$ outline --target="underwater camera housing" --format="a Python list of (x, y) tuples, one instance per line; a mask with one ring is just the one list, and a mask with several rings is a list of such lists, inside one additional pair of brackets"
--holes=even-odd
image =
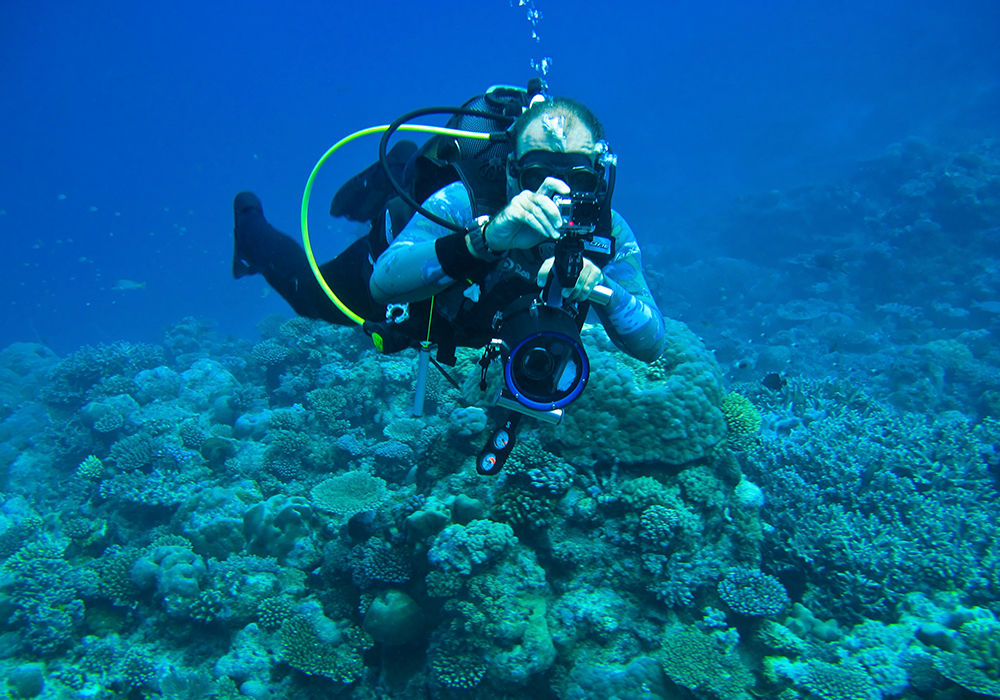
[(509, 396), (532, 414), (558, 412), (558, 420), (561, 416), (561, 409), (573, 402), (585, 388), (590, 372), (589, 360), (582, 344), (576, 318), (565, 308), (554, 307), (531, 295), (525, 295), (514, 301), (504, 313), (499, 327), (500, 345), (504, 379)]

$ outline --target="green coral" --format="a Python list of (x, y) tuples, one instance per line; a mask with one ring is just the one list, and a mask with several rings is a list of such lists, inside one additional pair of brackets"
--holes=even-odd
[(109, 456), (122, 471), (129, 472), (143, 468), (149, 465), (157, 452), (157, 445), (147, 434), (143, 433), (125, 437), (119, 440), (112, 445)]
[(754, 680), (750, 671), (743, 665), (735, 651), (720, 637), (684, 627), (672, 627), (667, 630), (657, 656), (665, 673), (679, 686), (704, 693), (719, 700), (751, 700), (746, 690)]
[(349, 395), (346, 391), (324, 388), (320, 388), (308, 392), (306, 396), (308, 405), (314, 412), (326, 422), (333, 423), (331, 430), (340, 424), (347, 424), (341, 419), (347, 412), (347, 405), (350, 399)]
[(364, 672), (363, 652), (372, 645), (370, 638), (358, 629), (353, 627), (345, 631), (340, 630), (331, 635), (321, 635), (312, 619), (304, 615), (296, 615), (285, 622), (281, 629), (281, 657), (289, 665), (309, 675), (323, 676), (338, 682), (348, 684), (359, 680)]
[(357, 513), (375, 509), (388, 495), (385, 480), (360, 470), (354, 470), (339, 476), (329, 478), (316, 485), (311, 491), (313, 505), (319, 509), (341, 515), (351, 516)]
[(790, 601), (784, 586), (774, 577), (753, 569), (738, 567), (729, 571), (725, 577), (718, 585), (718, 592), (723, 601), (735, 612), (747, 616), (762, 616), (779, 614), (789, 606)]
[(753, 447), (756, 443), (756, 437), (761, 427), (762, 419), (760, 412), (750, 400), (740, 394), (734, 392), (728, 394), (723, 398), (721, 407), (727, 426), (727, 442), (731, 449), (739, 451), (745, 451)]
[(991, 618), (981, 618), (964, 623), (959, 630), (957, 648), (955, 652), (940, 652), (934, 659), (934, 667), (950, 680), (973, 692), (994, 697), (1000, 697), (1000, 622)]
[(257, 609), (257, 614), (258, 622), (262, 629), (269, 632), (278, 630), (292, 615), (293, 607), (290, 601), (281, 595), (261, 600), (258, 604)]
[(573, 464), (604, 460), (610, 454), (624, 466), (653, 462), (679, 465), (704, 457), (724, 438), (726, 426), (720, 407), (723, 395), (722, 373), (715, 358), (684, 324), (666, 319), (666, 335), (669, 341), (658, 363), (665, 380), (652, 382), (647, 379), (648, 365), (620, 353), (600, 327), (585, 327), (582, 333), (591, 362), (591, 373), (587, 388), (558, 426), (542, 426), (539, 431), (543, 444), (559, 446), (559, 456)]
[(76, 475), (87, 480), (94, 480), (100, 477), (103, 471), (103, 463), (99, 458), (93, 455), (88, 455), (79, 465), (76, 471)]

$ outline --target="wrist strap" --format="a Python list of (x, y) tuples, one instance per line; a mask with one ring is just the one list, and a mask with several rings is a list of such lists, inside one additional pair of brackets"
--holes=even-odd
[[(435, 253), (443, 271), (450, 277), (457, 280), (468, 279), (479, 280), (489, 272), (490, 263), (479, 259), (470, 252), (466, 244), (464, 233), (454, 233), (440, 237), (435, 240)], [(471, 238), (475, 237), (474, 230)]]
[(477, 218), (478, 227), (469, 231), (470, 243), (477, 256), (483, 260), (490, 263), (494, 262), (502, 257), (502, 254), (492, 251), (488, 246), (486, 239), (486, 227), (489, 221), (489, 217), (485, 216)]

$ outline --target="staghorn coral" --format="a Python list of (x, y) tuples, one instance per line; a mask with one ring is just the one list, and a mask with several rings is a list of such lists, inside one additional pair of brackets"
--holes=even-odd
[(157, 669), (152, 656), (144, 648), (132, 647), (114, 667), (114, 674), (117, 678), (116, 685), (126, 693), (150, 684), (155, 678)]
[[(787, 437), (763, 436), (763, 449), (754, 451), (745, 471), (769, 494), (762, 511), (773, 527), (763, 540), (773, 559), (770, 569), (793, 568), (805, 577), (808, 588), (804, 603), (818, 615), (852, 622), (861, 618), (890, 619), (904, 591), (965, 590), (992, 596), (1000, 595), (1000, 562), (990, 548), (1000, 535), (997, 522), (985, 513), (1000, 506), (1000, 498), (983, 455), (992, 454), (1000, 440), (1000, 424), (989, 418), (980, 423), (903, 413), (879, 403), (845, 406), (835, 396), (818, 396), (827, 414)], [(953, 533), (964, 532), (958, 542)]]
[(280, 364), (285, 361), (289, 354), (288, 350), (278, 341), (274, 339), (268, 339), (255, 345), (251, 353), (252, 360), (257, 364), (268, 367)]
[(207, 439), (208, 435), (198, 427), (197, 423), (190, 421), (186, 421), (179, 426), (178, 433), (184, 447), (195, 450), (199, 450), (203, 442)]
[(47, 403), (76, 408), (86, 400), (88, 392), (104, 378), (116, 375), (132, 376), (141, 370), (153, 368), (163, 364), (164, 357), (162, 347), (141, 344), (135, 345), (125, 342), (119, 342), (111, 345), (85, 346), (64, 359), (50, 371), (48, 384), (40, 390), (40, 398)]
[(107, 411), (93, 425), (93, 429), (97, 432), (105, 434), (115, 432), (124, 426), (124, 419), (122, 415), (115, 411)]
[(285, 622), (292, 617), (294, 607), (288, 598), (284, 596), (273, 596), (262, 600), (258, 603), (257, 612), (258, 623), (264, 631), (272, 632), (280, 629)]
[(666, 547), (672, 540), (676, 529), (681, 525), (681, 513), (675, 509), (667, 506), (656, 504), (643, 510), (639, 521), (641, 526), (640, 535), (644, 540), (659, 547)]
[(21, 548), (4, 562), (1, 572), (12, 576), (0, 577), (3, 589), (13, 610), (7, 622), (10, 627), (21, 630), (22, 642), (28, 650), (41, 656), (52, 656), (71, 643), (76, 627), (83, 623), (84, 606), (76, 587), (83, 582), (63, 556), (60, 548), (38, 543), (32, 543)]
[(837, 664), (816, 660), (797, 662), (778, 657), (768, 657), (765, 661), (765, 673), (771, 677), (784, 678), (790, 681), (797, 687), (807, 692), (818, 700), (879, 700), (882, 696), (863, 667), (853, 662), (847, 661)]
[(120, 470), (127, 472), (143, 469), (151, 464), (158, 451), (157, 443), (148, 435), (144, 433), (139, 433), (135, 435), (127, 436), (119, 440), (112, 445), (109, 456), (116, 464)]
[(508, 476), (508, 481), (523, 484), (531, 490), (542, 491), (545, 496), (554, 497), (562, 496), (572, 487), (576, 473), (572, 465), (557, 455), (545, 450), (536, 436), (529, 434), (522, 437), (512, 452), (505, 470)]
[(462, 641), (460, 631), (456, 630), (456, 634), (440, 636), (429, 652), (429, 666), (436, 682), (448, 688), (459, 690), (470, 690), (479, 685), (486, 673), (488, 666), (484, 657), (485, 649), (478, 645), (471, 645)]

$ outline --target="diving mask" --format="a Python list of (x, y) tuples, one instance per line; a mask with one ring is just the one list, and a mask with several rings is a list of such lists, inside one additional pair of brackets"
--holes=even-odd
[(526, 153), (516, 160), (510, 160), (509, 172), (521, 190), (537, 191), (547, 177), (554, 177), (566, 183), (574, 193), (584, 193), (597, 194), (603, 175), (603, 166), (595, 167), (593, 155), (579, 152), (566, 153), (543, 150), (533, 150)]

